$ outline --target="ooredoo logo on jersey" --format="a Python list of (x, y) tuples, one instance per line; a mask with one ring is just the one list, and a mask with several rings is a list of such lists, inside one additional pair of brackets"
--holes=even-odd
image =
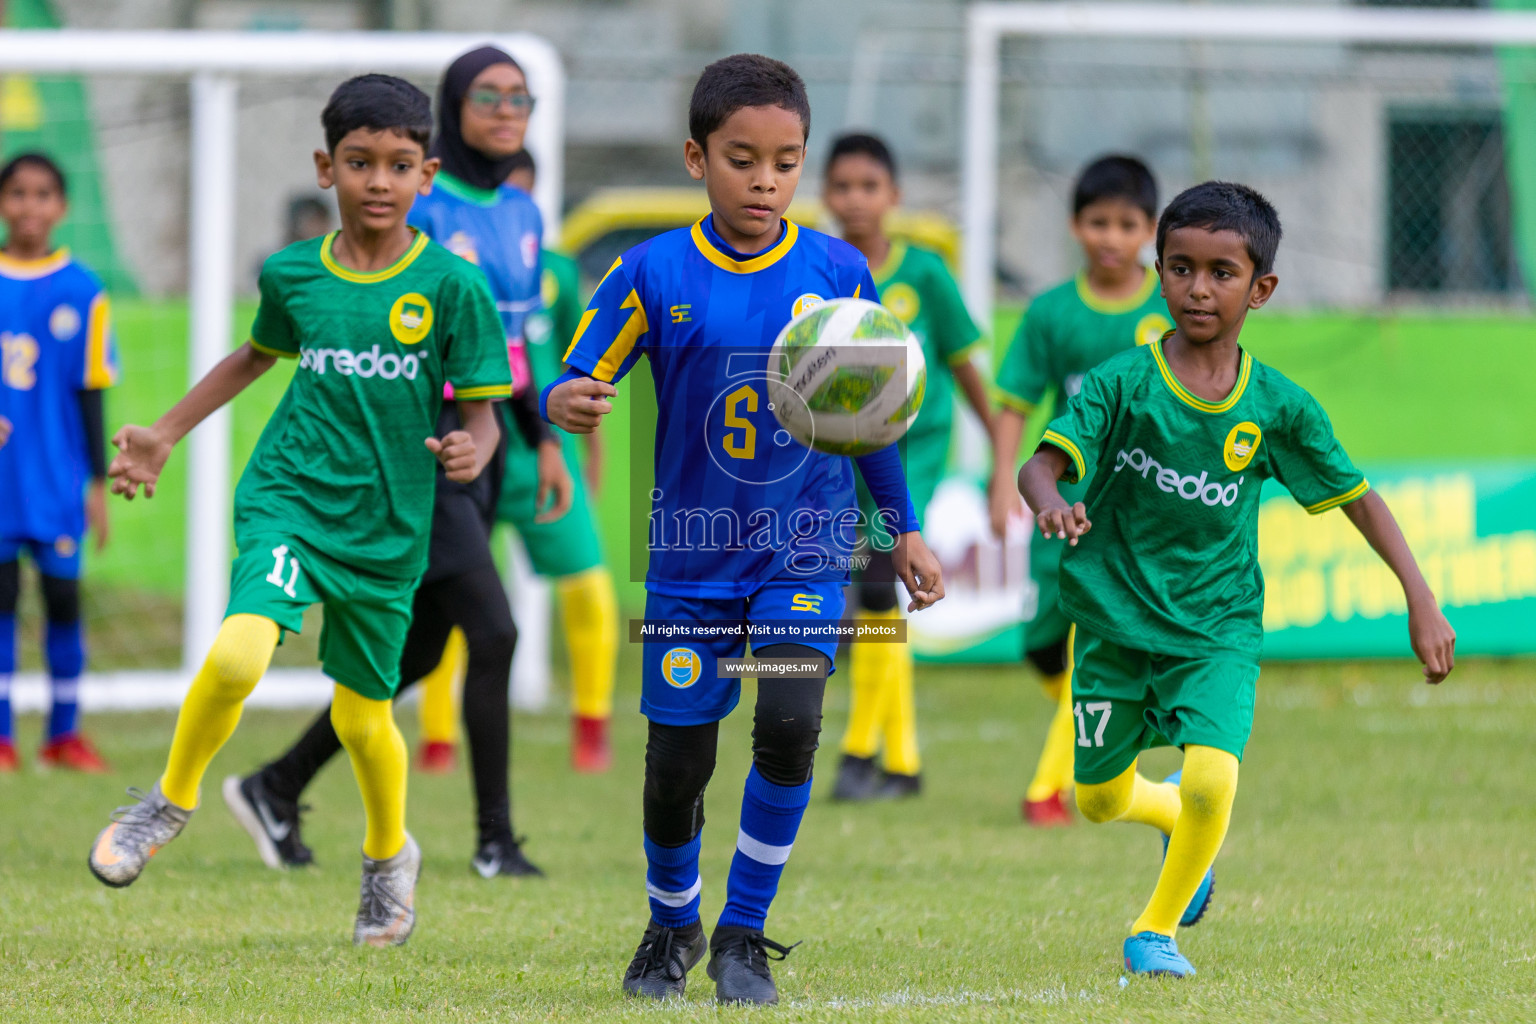
[(1197, 476), (1164, 466), (1138, 446), (1129, 452), (1122, 449), (1117, 454), (1114, 469), (1117, 473), (1128, 467), (1136, 475), (1155, 484), (1163, 492), (1176, 495), (1191, 502), (1197, 500), (1208, 506), (1232, 506), (1236, 501), (1245, 478), (1240, 476), (1235, 483), (1222, 484), (1208, 479), (1209, 473), (1203, 470)]

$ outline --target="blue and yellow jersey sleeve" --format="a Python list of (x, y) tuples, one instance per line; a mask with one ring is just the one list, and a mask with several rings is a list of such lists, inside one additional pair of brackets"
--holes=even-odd
[(281, 287), (270, 259), (264, 265), (258, 281), (259, 305), (252, 325), (250, 342), (253, 348), (267, 355), (292, 359), (299, 355), (300, 337), (281, 298)]
[(81, 390), (103, 390), (117, 384), (118, 368), (115, 335), (112, 322), (110, 300), (104, 289), (98, 288), (87, 304), (86, 328), (83, 334), (83, 368), (79, 378)]
[(1314, 515), (1348, 504), (1364, 496), (1370, 488), (1364, 474), (1355, 466), (1334, 434), (1329, 418), (1316, 400), (1297, 387), (1291, 415), (1287, 417), (1279, 437), (1269, 440), (1255, 430), (1253, 439), (1239, 437), (1243, 428), (1254, 424), (1241, 424), (1233, 430), (1233, 440), (1253, 445), (1269, 443), (1268, 464), (1275, 478), (1285, 485), (1297, 502)]
[(1098, 464), (1118, 408), (1118, 377), (1094, 369), (1085, 376), (1080, 391), (1070, 399), (1064, 411), (1053, 419), (1040, 441), (1040, 447), (1048, 445), (1058, 448), (1069, 457), (1069, 465), (1062, 479), (1067, 483), (1076, 484), (1092, 477)]
[(650, 324), (643, 299), (631, 276), (631, 268), (625, 265), (628, 254), (614, 263), (598, 286), (580, 319), (563, 359), (571, 369), (605, 382), (616, 383), (626, 375), (641, 355), (650, 335)]

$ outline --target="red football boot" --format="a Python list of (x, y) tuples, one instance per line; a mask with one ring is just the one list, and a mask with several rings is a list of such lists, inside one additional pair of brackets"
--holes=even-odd
[(449, 774), (456, 768), (456, 744), (448, 741), (423, 741), (419, 747), (417, 763), (418, 770), (430, 774)]
[(608, 719), (578, 716), (573, 716), (571, 757), (573, 769), (580, 773), (605, 773), (611, 767), (612, 755), (608, 732)]
[(19, 771), (20, 767), (19, 759), (13, 742), (9, 740), (0, 740), (0, 773), (13, 773)]
[(81, 733), (70, 733), (47, 742), (39, 751), (38, 762), (40, 767), (63, 769), (92, 774), (104, 774), (110, 770), (109, 765), (89, 741)]
[(1023, 800), (1021, 810), (1026, 823), (1034, 827), (1047, 828), (1068, 826), (1074, 823), (1073, 815), (1067, 805), (1065, 791), (1059, 791), (1039, 801)]

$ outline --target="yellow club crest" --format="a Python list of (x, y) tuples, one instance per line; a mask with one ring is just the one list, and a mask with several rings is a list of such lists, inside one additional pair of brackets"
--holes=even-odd
[(1151, 344), (1161, 339), (1164, 334), (1174, 328), (1168, 317), (1160, 313), (1150, 313), (1143, 317), (1136, 325), (1134, 336), (1136, 344), (1140, 346)]
[(1228, 469), (1234, 472), (1242, 471), (1249, 465), (1258, 449), (1261, 441), (1262, 433), (1257, 425), (1249, 421), (1244, 421), (1233, 427), (1227, 436), (1223, 446), (1223, 458)]
[(799, 296), (794, 302), (792, 308), (792, 316), (798, 316), (805, 311), (816, 308), (824, 303), (824, 297), (814, 293), (806, 293)]
[(425, 296), (415, 292), (402, 295), (395, 300), (389, 315), (389, 326), (394, 337), (403, 344), (414, 345), (424, 340), (430, 331), (433, 321), (433, 310)]
[(668, 684), (676, 688), (686, 688), (692, 685), (701, 677), (701, 662), (697, 653), (688, 647), (674, 647), (665, 652), (662, 659), (663, 676)]
[(917, 317), (921, 308), (920, 296), (912, 286), (904, 282), (894, 282), (881, 293), (881, 303), (906, 324), (910, 325)]

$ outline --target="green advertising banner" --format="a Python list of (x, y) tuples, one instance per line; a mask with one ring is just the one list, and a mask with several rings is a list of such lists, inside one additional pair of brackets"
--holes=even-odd
[[(1536, 652), (1536, 465), (1426, 468), (1372, 468), (1367, 475), (1394, 513), (1428, 581), (1456, 631), (1458, 655), (1506, 655)], [(1260, 559), (1266, 582), (1265, 657), (1308, 658), (1408, 656), (1407, 619), (1400, 584), (1341, 513), (1309, 516), (1277, 486), (1262, 502), (1260, 520)]]
[[(1536, 653), (1536, 464), (1367, 467), (1367, 477), (1392, 509), (1428, 581), (1457, 633), (1459, 655), (1506, 655)], [(1280, 659), (1411, 657), (1401, 586), (1341, 511), (1309, 516), (1280, 485), (1267, 486), (1259, 513), (1260, 560), (1266, 583), (1264, 657)], [(918, 659), (937, 662), (1004, 663), (1018, 661), (1026, 644), (1020, 619), (1039, 597), (1025, 570), (1031, 536), (1021, 521), (1002, 543), (990, 536), (984, 494), (975, 482), (958, 478), (945, 481), (926, 515), (925, 538), (945, 567), (946, 600), (909, 622), (909, 636)]]

